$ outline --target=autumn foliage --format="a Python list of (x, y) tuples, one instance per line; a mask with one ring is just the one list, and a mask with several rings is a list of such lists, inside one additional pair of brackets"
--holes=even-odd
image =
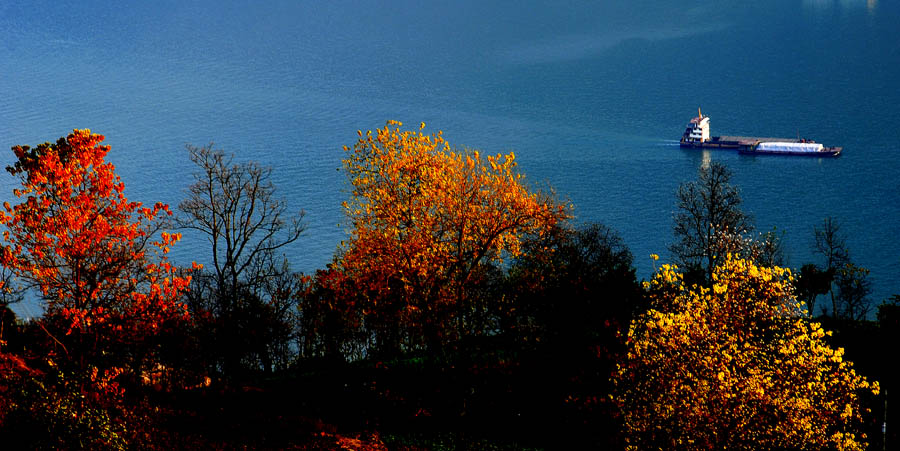
[(647, 285), (651, 308), (634, 320), (627, 334), (628, 353), (615, 376), (615, 399), (624, 415), (625, 438), (629, 449), (822, 449), (865, 450), (866, 436), (857, 432), (862, 421), (861, 393), (879, 393), (879, 386), (858, 375), (849, 362), (843, 360), (843, 349), (833, 349), (825, 343), (826, 334), (819, 324), (806, 320), (802, 307), (792, 296), (790, 271), (779, 268), (763, 268), (729, 255), (713, 272), (712, 289), (686, 285), (676, 268), (665, 264)]
[(566, 216), (565, 210), (545, 195), (530, 191), (516, 169), (515, 154), (483, 156), (477, 151), (453, 150), (441, 133), (423, 134), (424, 122), (418, 131), (401, 130), (402, 123), (390, 121), (384, 128), (359, 134), (359, 141), (351, 148), (345, 147), (347, 154), (343, 166), (352, 186), (352, 198), (343, 204), (351, 226), (351, 237), (342, 250), (340, 265), (367, 295), (364, 309), (368, 317), (380, 317), (384, 324), (402, 324), (413, 330), (412, 335), (433, 344), (443, 342), (459, 334), (464, 318), (467, 287), (483, 263), (518, 255), (521, 251), (521, 237), (528, 233), (541, 233)]
[(116, 347), (118, 352), (127, 352), (121, 347), (138, 345), (157, 332), (164, 322), (185, 317), (185, 309), (176, 301), (190, 280), (180, 276), (165, 257), (171, 246), (180, 239), (180, 235), (163, 232), (155, 236), (160, 226), (159, 218), (170, 214), (167, 206), (159, 203), (150, 208), (129, 200), (124, 196), (124, 185), (114, 171), (114, 166), (103, 160), (111, 148), (100, 144), (105, 137), (86, 130), (75, 130), (67, 137), (32, 148), (28, 146), (13, 147), (17, 162), (6, 169), (20, 180), (22, 185), (13, 192), (22, 201), (17, 205), (4, 204), (0, 222), (5, 228), (1, 264), (12, 270), (25, 288), (38, 288), (46, 305), (46, 319), (72, 340), (53, 337), (70, 357), (82, 360), (89, 355), (95, 356)]
[[(855, 340), (840, 329), (832, 336), (811, 320), (795, 296), (808, 300), (825, 291), (813, 270), (796, 283), (788, 270), (768, 266), (739, 234), (704, 269), (699, 285), (689, 285), (684, 271), (665, 264), (650, 282), (638, 283), (630, 251), (616, 232), (600, 224), (573, 225), (568, 208), (549, 194), (529, 187), (511, 154), (486, 156), (475, 150), (452, 148), (440, 132), (428, 134), (389, 121), (385, 127), (360, 134), (354, 146), (344, 148), (343, 168), (352, 191), (344, 205), (349, 235), (328, 267), (308, 276), (292, 271), (284, 251), (302, 235), (302, 213), (289, 214), (288, 204), (275, 196), (270, 169), (251, 163), (234, 164), (225, 151), (188, 146), (197, 169), (177, 224), (209, 238), (213, 269), (187, 272), (173, 266), (166, 257), (181, 235), (165, 232), (171, 212), (164, 203), (148, 207), (127, 199), (100, 135), (80, 129), (54, 143), (13, 147), (16, 161), (6, 170), (19, 180), (15, 202), (0, 209), (0, 383), (0, 446), (27, 449), (369, 449), (496, 448), (495, 444), (556, 449), (864, 449), (868, 441), (891, 443), (891, 436), (875, 437), (869, 409), (881, 420), (879, 384), (865, 380), (845, 358), (841, 343), (867, 373), (874, 368), (869, 336)], [(8, 303), (35, 296), (46, 307), (43, 317), (18, 321)], [(881, 326), (881, 336), (894, 338), (890, 304), (879, 310), (882, 326), (867, 324), (852, 333), (867, 334)], [(874, 373), (889, 389), (893, 379)]]

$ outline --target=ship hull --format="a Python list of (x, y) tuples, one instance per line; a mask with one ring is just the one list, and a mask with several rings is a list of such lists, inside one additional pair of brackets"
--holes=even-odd
[(753, 148), (745, 149), (739, 149), (739, 153), (746, 155), (774, 155), (797, 156), (822, 157), (839, 157), (842, 151), (842, 147), (827, 147), (820, 151), (770, 151), (758, 150)]
[(840, 156), (843, 147), (825, 147), (820, 151), (769, 151), (757, 149), (758, 143), (775, 141), (784, 142), (794, 142), (798, 143), (802, 140), (781, 138), (777, 138), (714, 136), (709, 141), (699, 142), (694, 142), (684, 140), (680, 141), (680, 148), (706, 149), (723, 149), (736, 150), (740, 153), (746, 155), (774, 155), (797, 156), (807, 156), (825, 158), (835, 157)]
[(735, 143), (712, 142), (708, 142), (710, 141), (700, 143), (698, 142), (687, 142), (683, 141), (680, 143), (680, 147), (685, 148), (698, 148), (715, 149), (739, 149), (739, 145)]

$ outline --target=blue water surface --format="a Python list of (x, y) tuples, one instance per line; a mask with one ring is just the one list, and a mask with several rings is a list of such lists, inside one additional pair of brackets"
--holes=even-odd
[[(327, 264), (346, 233), (340, 203), (348, 197), (346, 179), (339, 171), (343, 145), (353, 145), (357, 130), (377, 128), (390, 118), (442, 130), (451, 143), (493, 153), (515, 151), (520, 167), (534, 185), (549, 185), (575, 205), (578, 220), (603, 222), (619, 231), (633, 252), (640, 278), (652, 275), (651, 252), (668, 256), (676, 186), (693, 178), (704, 160), (728, 164), (759, 229), (785, 231), (788, 264), (795, 267), (817, 259), (811, 249), (813, 227), (829, 215), (841, 221), (855, 262), (872, 270), (875, 304), (900, 290), (900, 236), (897, 174), (900, 170), (900, 5), (882, 0), (790, 0), (677, 2), (656, 0), (542, 2), (288, 1), (0, 1), (0, 143), (4, 148), (53, 140), (79, 127), (105, 134), (130, 199), (178, 205), (191, 181), (192, 168), (183, 145), (214, 143), (242, 160), (255, 160), (274, 168), (274, 182), (293, 210), (305, 209), (308, 231), (287, 253), (295, 268), (308, 273)], [(712, 119), (713, 134), (807, 137), (846, 148), (840, 159), (740, 156), (730, 151), (680, 150), (676, 141), (699, 105)], [(208, 260), (205, 239), (188, 234), (173, 255), (178, 264)], [(15, 179), (0, 176), (0, 199), (11, 200)], [(35, 314), (39, 306), (16, 306), (23, 315)], [(12, 152), (0, 153), (1, 165), (12, 162)]]

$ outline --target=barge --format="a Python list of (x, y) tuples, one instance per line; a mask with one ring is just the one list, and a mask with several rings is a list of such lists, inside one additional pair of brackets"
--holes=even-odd
[(736, 150), (740, 153), (751, 155), (791, 155), (825, 157), (836, 157), (840, 155), (843, 147), (827, 147), (812, 140), (804, 139), (756, 137), (740, 136), (710, 136), (709, 117), (703, 115), (698, 107), (698, 116), (691, 119), (680, 141), (680, 147), (685, 148), (728, 149)]

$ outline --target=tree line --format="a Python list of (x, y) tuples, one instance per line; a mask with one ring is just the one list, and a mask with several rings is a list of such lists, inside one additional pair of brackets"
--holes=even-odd
[[(398, 428), (399, 422), (474, 431), (476, 418), (495, 429), (477, 433), (527, 437), (540, 446), (660, 447), (677, 449), (758, 448), (863, 449), (872, 438), (869, 409), (881, 386), (858, 374), (820, 324), (830, 319), (865, 323), (871, 307), (869, 272), (853, 263), (838, 221), (828, 217), (812, 234), (821, 263), (803, 265), (796, 275), (785, 269), (779, 233), (756, 233), (726, 166), (712, 162), (677, 190), (671, 253), (677, 265), (663, 265), (649, 282), (638, 281), (630, 252), (616, 232), (600, 224), (575, 224), (570, 207), (551, 192), (532, 189), (517, 168), (515, 154), (485, 155), (474, 149), (452, 147), (442, 134), (407, 129), (392, 120), (383, 128), (359, 134), (356, 144), (344, 147), (343, 168), (353, 191), (343, 205), (350, 231), (328, 266), (308, 275), (293, 271), (283, 249), (304, 237), (303, 211), (291, 210), (271, 182), (272, 168), (238, 161), (213, 145), (186, 147), (196, 171), (177, 212), (162, 203), (149, 208), (127, 199), (99, 135), (80, 129), (54, 143), (12, 147), (17, 161), (6, 170), (22, 184), (14, 192), (20, 203), (3, 205), (2, 288), (0, 315), (0, 432), (13, 433), (30, 448), (162, 448), (176, 443), (215, 444), (167, 422), (224, 393), (241, 393), (241, 387), (290, 381), (328, 383), (322, 376), (365, 379), (349, 399), (380, 428)], [(180, 229), (207, 239), (209, 266), (176, 267), (166, 256), (181, 238)], [(7, 305), (35, 295), (46, 306), (44, 316), (25, 322), (16, 319)], [(880, 323), (896, 322), (896, 299), (879, 307)], [(257, 435), (218, 446), (264, 447)], [(287, 438), (274, 447), (293, 446), (305, 439)], [(269, 388), (286, 397), (290, 389)], [(193, 399), (186, 407), (171, 400)], [(323, 414), (319, 404), (309, 415)]]

